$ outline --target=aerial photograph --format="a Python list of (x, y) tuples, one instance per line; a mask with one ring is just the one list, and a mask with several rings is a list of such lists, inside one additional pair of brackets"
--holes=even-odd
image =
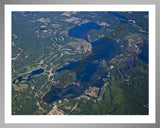
[(12, 11), (12, 40), (11, 44), (12, 50), (12, 97), (11, 101), (12, 109), (12, 115), (149, 115), (149, 30), (148, 26), (149, 20), (149, 11)]

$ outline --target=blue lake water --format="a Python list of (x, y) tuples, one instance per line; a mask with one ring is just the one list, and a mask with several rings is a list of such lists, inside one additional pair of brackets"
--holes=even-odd
[[(102, 80), (106, 74), (103, 70), (105, 70), (100, 68), (99, 69), (99, 64), (92, 63), (94, 62), (92, 61), (98, 60), (98, 61), (103, 59), (107, 61), (111, 59), (116, 55), (121, 53), (121, 50), (118, 44), (113, 40), (114, 41), (110, 43), (102, 50), (100, 50), (99, 54), (96, 54), (87, 64), (84, 68), (81, 68), (80, 72), (76, 72), (76, 82), (78, 82), (80, 83), (80, 87), (76, 85), (70, 85), (65, 88), (59, 90), (55, 92), (55, 89), (57, 88), (52, 88), (43, 98), (43, 100), (47, 103), (51, 103), (59, 99), (62, 99), (66, 97), (72, 98), (81, 95), (84, 91), (86, 89), (90, 86), (93, 85), (91, 86), (101, 87), (104, 83), (104, 81)], [(77, 38), (84, 39), (88, 42), (88, 38), (87, 34), (90, 30), (95, 29), (99, 29), (102, 27), (92, 22), (90, 23), (83, 24), (80, 26), (78, 26), (69, 30), (69, 36), (75, 37)], [(69, 70), (73, 70), (74, 67), (77, 66), (80, 61), (76, 61), (78, 62), (70, 62), (70, 64), (60, 69), (56, 70), (56, 71), (60, 73), (62, 71)], [(97, 47), (98, 44), (102, 44), (105, 45), (106, 43), (105, 38), (102, 38), (94, 42), (90, 42), (92, 45), (92, 50)], [(100, 72), (99, 75), (102, 78), (97, 80), (96, 79), (98, 78), (94, 79), (94, 74), (98, 71)]]
[(27, 16), (29, 13), (29, 11), (25, 11), (23, 12), (24, 16)]
[(142, 60), (146, 63), (148, 64), (149, 62), (149, 45), (148, 44), (144, 44), (142, 48), (141, 47), (142, 52), (139, 54), (138, 58)]
[(24, 14), (29, 14), (29, 11), (24, 11)]
[[(33, 75), (40, 74), (44, 72), (44, 69), (40, 68), (42, 69), (38, 69), (34, 71), (33, 71), (30, 73), (26, 75), (22, 76), (19, 77), (14, 80), (13, 82), (14, 84), (17, 79), (19, 83), (20, 82), (22, 82), (20, 81), (25, 80), (26, 81), (27, 80), (27, 82), (30, 80)], [(22, 78), (27, 76), (29, 78), (25, 79)]]
[(124, 23), (125, 24), (129, 23), (127, 18), (118, 14), (115, 12), (107, 12), (107, 13), (116, 17), (120, 20), (120, 23)]
[[(89, 81), (91, 76), (95, 73), (97, 69), (97, 65), (92, 63), (92, 62), (96, 60), (100, 60), (103, 59), (107, 61), (113, 58), (115, 55), (120, 54), (121, 50), (118, 44), (114, 41), (113, 42), (108, 44), (103, 50), (100, 50), (99, 54), (96, 54), (93, 58), (93, 59), (88, 62), (84, 69), (79, 66), (81, 68), (80, 72), (78, 72), (76, 73), (77, 77), (77, 79), (83, 81), (83, 82), (87, 82)], [(68, 65), (63, 67), (63, 68), (57, 70), (55, 71), (60, 72), (66, 70), (74, 70), (74, 67), (78, 66), (78, 64), (80, 61), (76, 62), (72, 62)], [(103, 38), (101, 39), (100, 39), (96, 41), (91, 43), (92, 45), (92, 49), (96, 48), (98, 44), (102, 44), (105, 45), (106, 43), (105, 39)]]
[(40, 31), (46, 30), (46, 28), (41, 28)]
[(51, 90), (53, 91), (49, 91), (43, 98), (43, 99), (45, 102), (50, 104), (54, 101), (66, 98), (73, 98), (78, 96), (82, 94), (83, 93), (83, 89), (82, 89), (76, 85), (73, 84), (68, 86), (64, 89), (59, 89), (55, 87), (51, 87), (53, 88)]
[(83, 39), (89, 42), (88, 39), (88, 32), (93, 29), (99, 30), (100, 28), (101, 30), (101, 26), (96, 24), (97, 23), (91, 22), (87, 23), (86, 23), (79, 26), (77, 26), (73, 28), (72, 28), (68, 31), (68, 35), (72, 37)]
[(107, 12), (108, 14), (116, 16), (117, 18), (121, 20), (126, 20), (127, 21), (129, 20), (125, 17), (120, 15), (115, 12)]

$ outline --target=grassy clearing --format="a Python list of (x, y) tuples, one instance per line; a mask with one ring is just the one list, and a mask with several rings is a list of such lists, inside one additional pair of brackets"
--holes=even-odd
[(26, 84), (19, 84), (19, 86), (18, 86), (14, 84), (13, 83), (14, 90), (17, 91), (23, 91), (23, 90), (28, 88), (28, 85)]

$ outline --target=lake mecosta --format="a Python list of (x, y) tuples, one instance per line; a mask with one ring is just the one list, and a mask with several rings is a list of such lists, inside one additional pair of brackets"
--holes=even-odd
[[(118, 44), (115, 40), (113, 42), (108, 44), (105, 48), (104, 50), (100, 51), (100, 53), (96, 55), (95, 56), (92, 61), (91, 61), (88, 63), (87, 64), (84, 69), (83, 69), (79, 72), (76, 73), (76, 82), (78, 82), (80, 83), (80, 87), (79, 87), (76, 85), (70, 85), (65, 88), (61, 89), (57, 92), (53, 89), (44, 96), (43, 99), (46, 103), (51, 103), (59, 99), (61, 99), (65, 97), (73, 98), (78, 96), (82, 94), (86, 88), (87, 89), (90, 86), (94, 86), (101, 87), (104, 83), (104, 81), (102, 80), (106, 75), (106, 74), (99, 66), (99, 61), (103, 59), (107, 61), (111, 59), (116, 55), (121, 53), (121, 50)], [(88, 23), (83, 24), (80, 26), (76, 27), (69, 30), (69, 36), (71, 36), (76, 38), (85, 39), (87, 42), (88, 40), (88, 35), (87, 35), (90, 30), (95, 29), (97, 30), (101, 28), (101, 26), (96, 24), (97, 23), (90, 22)], [(69, 62), (71, 63), (67, 65), (60, 69), (59, 69), (55, 71), (60, 72), (66, 70), (72, 70), (80, 61), (76, 62)], [(92, 45), (92, 51), (99, 43), (104, 44), (106, 43), (105, 38), (102, 38), (94, 42), (90, 42)], [(94, 79), (93, 81), (94, 75), (97, 72), (102, 72), (98, 75), (100, 75), (101, 79), (95, 81)], [(98, 62), (97, 64), (93, 63), (96, 59)], [(55, 94), (54, 96), (52, 95)]]

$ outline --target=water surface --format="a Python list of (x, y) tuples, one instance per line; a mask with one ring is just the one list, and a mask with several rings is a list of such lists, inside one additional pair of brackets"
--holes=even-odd
[[(104, 69), (100, 68), (99, 65), (99, 61), (103, 59), (104, 60), (108, 61), (110, 60), (116, 55), (121, 53), (121, 50), (118, 44), (115, 40), (113, 42), (108, 44), (102, 51), (100, 48), (100, 52), (93, 57), (92, 60), (89, 61), (84, 68), (79, 67), (82, 69), (78, 72), (76, 72), (76, 82), (80, 83), (80, 87), (76, 85), (70, 85), (65, 88), (59, 89), (58, 92), (54, 92), (56, 91), (51, 89), (44, 97), (43, 100), (48, 103), (51, 103), (57, 100), (58, 99), (63, 99), (64, 97), (73, 98), (81, 95), (84, 91), (86, 89), (90, 86), (102, 87), (104, 83), (104, 82), (102, 79), (107, 75)], [(100, 29), (99, 25), (95, 24), (97, 23), (90, 22), (92, 23), (86, 23), (76, 27), (69, 30), (69, 36), (76, 37), (76, 38), (85, 39), (87, 42), (88, 40), (87, 34), (90, 30), (95, 29)], [(76, 65), (77, 67), (81, 60), (76, 62), (71, 62), (66, 66), (65, 66), (60, 69), (59, 69), (55, 71), (59, 73), (66, 70), (73, 70)], [(106, 43), (105, 38), (102, 38), (94, 42), (90, 42), (92, 45), (92, 50), (95, 48), (97, 48), (97, 45), (100, 44), (105, 45)], [(101, 78), (97, 79), (98, 78), (94, 76), (97, 74)], [(98, 63), (92, 63), (97, 60), (98, 60)], [(55, 96), (52, 95), (54, 94)]]
[(72, 37), (83, 39), (87, 41), (88, 42), (89, 42), (88, 39), (88, 32), (93, 29), (94, 29), (98, 30), (102, 28), (103, 27), (93, 22), (89, 22), (84, 24), (83, 24), (79, 26), (77, 26), (73, 28), (72, 28), (68, 31), (68, 35)]
[(141, 47), (142, 52), (139, 54), (138, 58), (142, 60), (146, 63), (148, 64), (149, 62), (149, 45), (148, 44), (144, 44), (142, 48)]
[[(17, 78), (13, 81), (14, 84), (17, 79), (19, 83), (20, 82), (22, 82), (20, 81), (25, 80), (26, 81), (27, 79), (27, 83), (31, 78), (33, 75), (40, 74), (44, 72), (44, 69), (40, 68), (42, 69), (38, 69), (34, 71), (33, 71), (30, 73), (23, 76), (21, 76)], [(28, 77), (26, 78), (28, 79), (25, 78), (24, 80), (24, 77)]]

